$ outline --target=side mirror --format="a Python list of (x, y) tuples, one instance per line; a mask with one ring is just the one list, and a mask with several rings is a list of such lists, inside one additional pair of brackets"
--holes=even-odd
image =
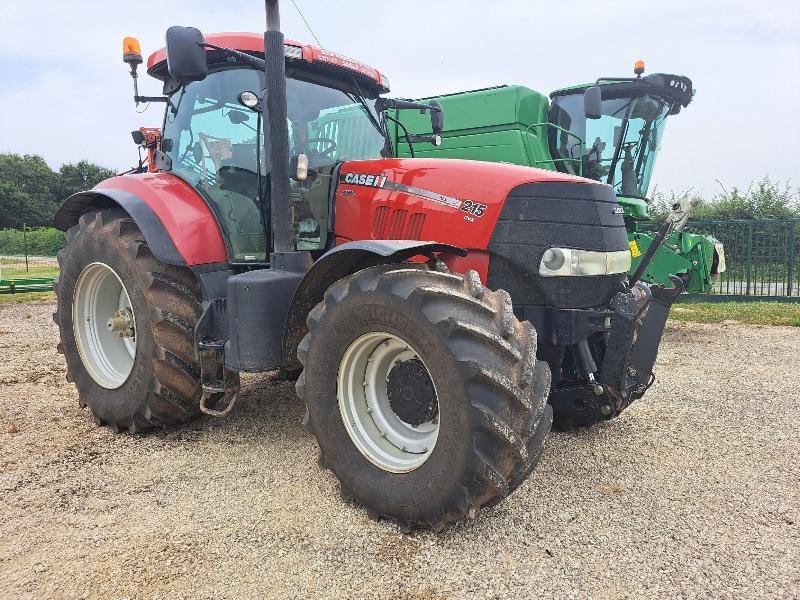
[(203, 35), (198, 29), (190, 27), (171, 26), (166, 33), (166, 51), (168, 72), (173, 79), (181, 83), (187, 83), (205, 79), (208, 73), (208, 67)]
[(433, 136), (441, 136), (443, 131), (444, 117), (443, 108), (439, 102), (435, 100), (431, 100), (428, 104), (431, 122)]
[(227, 115), (231, 123), (236, 125), (241, 124), (249, 120), (249, 115), (243, 111), (235, 110), (230, 110)]
[(602, 115), (602, 97), (601, 88), (595, 85), (586, 89), (584, 93), (584, 109), (585, 117), (591, 119), (599, 119)]

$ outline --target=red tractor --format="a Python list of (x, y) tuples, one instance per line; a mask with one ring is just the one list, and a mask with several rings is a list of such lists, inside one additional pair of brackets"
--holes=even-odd
[[(623, 218), (612, 187), (586, 179), (527, 167), (472, 161), (395, 158), (387, 125), (391, 108), (430, 112), (433, 135), (408, 136), (415, 143), (438, 143), (443, 121), (441, 106), (384, 98), (389, 83), (382, 72), (324, 49), (285, 40), (279, 29), (277, 0), (267, 0), (267, 32), (203, 35), (195, 28), (171, 27), (164, 48), (149, 56), (147, 73), (163, 83), (163, 96), (134, 98), (166, 104), (163, 128), (134, 132), (134, 140), (148, 151), (147, 164), (66, 199), (54, 221), (68, 235), (68, 245), (59, 255), (57, 322), (70, 379), (99, 424), (136, 433), (208, 414), (227, 414), (239, 394), (239, 373), (276, 371), (297, 381), (296, 390), (307, 406), (305, 426), (318, 439), (322, 462), (340, 478), (343, 496), (363, 503), (372, 516), (392, 518), (404, 527), (440, 527), (503, 500), (534, 469), (552, 421), (564, 429), (613, 417), (646, 391), (667, 313), (676, 291), (627, 279), (630, 257)], [(126, 38), (124, 56), (134, 75), (142, 58), (136, 40)]]

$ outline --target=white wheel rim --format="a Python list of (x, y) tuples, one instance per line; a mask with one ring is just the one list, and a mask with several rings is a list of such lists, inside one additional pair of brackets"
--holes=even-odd
[(420, 357), (406, 342), (391, 334), (383, 332), (373, 332), (361, 336), (350, 344), (341, 359), (337, 379), (337, 396), (340, 415), (352, 442), (368, 460), (383, 470), (395, 473), (402, 473), (412, 471), (420, 466), (430, 457), (437, 440), (440, 426), (438, 414), (427, 422), (414, 426), (401, 420), (390, 405), (387, 386), (390, 371), (400, 362), (417, 359), (430, 372)]
[[(77, 348), (84, 366), (94, 381), (106, 389), (117, 389), (126, 382), (132, 370), (136, 353), (135, 316), (128, 292), (116, 272), (106, 264), (97, 262), (87, 265), (80, 275), (76, 284), (73, 300), (73, 330)], [(108, 328), (108, 320), (121, 310), (127, 308), (130, 312), (130, 322), (135, 335), (128, 337), (122, 337)]]

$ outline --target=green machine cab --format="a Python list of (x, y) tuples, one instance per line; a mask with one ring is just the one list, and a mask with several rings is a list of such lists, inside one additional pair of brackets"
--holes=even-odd
[[(638, 60), (635, 68), (636, 78), (602, 78), (593, 83), (556, 90), (548, 97), (522, 86), (502, 86), (434, 97), (445, 109), (445, 125), (440, 146), (410, 145), (406, 133), (430, 131), (429, 119), (412, 111), (397, 111), (395, 146), (397, 156), (443, 157), (512, 163), (571, 173), (613, 185), (624, 215), (632, 254), (632, 273), (656, 236), (645, 224), (650, 221), (647, 193), (668, 117), (687, 107), (693, 96), (692, 82), (686, 77), (664, 74), (642, 75), (645, 66)], [(671, 232), (644, 273), (644, 280), (672, 287), (669, 274), (681, 276), (689, 293), (705, 293), (711, 290), (715, 276), (726, 268), (722, 243), (712, 237), (676, 229)]]

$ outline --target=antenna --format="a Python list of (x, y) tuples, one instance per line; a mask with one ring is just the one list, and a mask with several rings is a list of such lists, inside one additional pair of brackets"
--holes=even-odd
[(296, 0), (291, 0), (291, 1), (305, 25), (317, 43), (320, 48), (323, 48), (323, 46), (319, 39), (311, 27), (309, 23), (295, 1)]

